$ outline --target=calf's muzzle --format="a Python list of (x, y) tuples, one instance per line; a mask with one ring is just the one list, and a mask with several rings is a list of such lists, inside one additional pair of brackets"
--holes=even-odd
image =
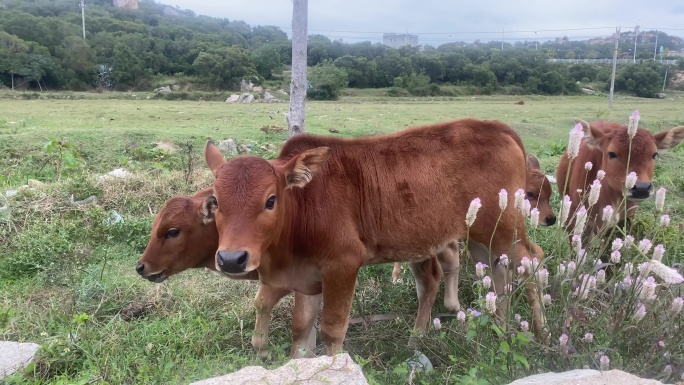
[(226, 273), (231, 274), (240, 274), (245, 272), (246, 265), (249, 259), (249, 253), (243, 250), (233, 251), (229, 251), (221, 250), (217, 252), (217, 263), (220, 270)]
[(649, 198), (653, 189), (653, 186), (651, 182), (647, 182), (637, 181), (634, 186), (630, 190), (628, 196), (629, 199), (637, 200), (641, 200)]

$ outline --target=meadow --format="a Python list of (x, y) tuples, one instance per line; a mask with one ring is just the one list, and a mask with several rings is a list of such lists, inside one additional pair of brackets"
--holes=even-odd
[[(257, 286), (255, 282), (235, 282), (204, 270), (187, 271), (157, 285), (141, 279), (133, 269), (149, 238), (152, 219), (165, 200), (176, 194), (190, 194), (212, 183), (202, 152), (207, 139), (217, 142), (229, 138), (258, 155), (273, 158), (287, 135), (285, 117), (288, 103), (227, 104), (223, 102), (148, 100), (149, 93), (86, 94), (82, 93), (41, 95), (0, 92), (0, 297), (0, 339), (37, 342), (44, 347), (35, 365), (5, 381), (14, 384), (149, 384), (185, 383), (231, 372), (250, 365), (277, 367), (288, 360), (291, 295), (274, 310), (270, 339), (271, 355), (262, 363), (249, 343), (255, 320), (252, 303)], [(662, 321), (663, 314), (650, 314), (636, 326), (615, 331), (607, 310), (622, 306), (603, 291), (585, 309), (585, 326), (567, 329), (565, 309), (549, 310), (553, 347), (538, 344), (524, 333), (504, 334), (485, 316), (469, 321), (469, 327), (449, 315), (441, 317), (441, 328), (432, 328), (418, 346), (437, 370), (416, 374), (403, 362), (414, 353), (407, 345), (417, 306), (415, 284), (407, 269), (400, 283), (391, 283), (391, 264), (363, 268), (357, 286), (351, 317), (394, 313), (393, 320), (350, 324), (344, 348), (361, 365), (370, 383), (438, 383), (503, 383), (540, 371), (600, 366), (600, 355), (611, 356), (611, 366), (668, 382), (678, 380), (684, 368), (684, 334), (676, 332), (684, 323), (681, 315)], [(641, 126), (655, 132), (684, 124), (684, 95), (663, 100), (617, 97), (611, 110), (605, 96), (487, 96), (440, 98), (389, 98), (376, 91), (347, 95), (335, 102), (306, 102), (306, 130), (310, 133), (350, 137), (390, 132), (411, 126), (466, 117), (501, 120), (518, 131), (528, 151), (537, 155), (546, 174), (554, 174), (575, 118), (611, 120), (626, 123), (635, 108), (641, 113)], [(684, 256), (684, 144), (674, 149), (662, 152), (656, 166), (655, 185), (667, 189), (667, 210), (673, 224), (659, 231), (653, 200), (643, 202), (631, 229), (637, 239), (653, 235), (652, 242), (665, 244), (664, 264), (680, 267)], [(534, 237), (544, 249), (554, 274), (570, 249), (560, 227), (535, 229)], [(483, 290), (468, 260), (461, 276), (461, 305), (481, 309)], [(591, 346), (578, 345), (569, 350), (557, 346), (560, 333), (580, 333), (582, 337), (590, 326), (596, 343)], [(132, 173), (129, 179), (101, 181), (98, 176), (120, 167)], [(530, 319), (526, 302), (514, 303), (513, 312)], [(77, 206), (70, 202), (97, 196), (97, 203)], [(441, 292), (432, 314), (444, 314)], [(124, 219), (118, 223), (108, 222), (114, 210)], [(670, 295), (681, 296), (680, 285), (666, 289)], [(557, 210), (560, 199), (556, 193), (552, 203)], [(6, 190), (19, 190), (9, 198)]]

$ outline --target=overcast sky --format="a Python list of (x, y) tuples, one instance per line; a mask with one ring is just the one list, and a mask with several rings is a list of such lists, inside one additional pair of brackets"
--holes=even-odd
[[(322, 34), (332, 38), (343, 38), (345, 42), (381, 41), (383, 32), (410, 33), (419, 34), (419, 44), (438, 45), (447, 41), (501, 40), (503, 28), (505, 41), (526, 40), (537, 40), (544, 41), (565, 35), (571, 38), (583, 39), (600, 36), (605, 37), (614, 32), (616, 26), (622, 26), (622, 31), (633, 30), (637, 23), (644, 29), (659, 29), (676, 36), (684, 36), (684, 0), (565, 0), (482, 0), (478, 1), (390, 0), (309, 0), (308, 5), (309, 34)], [(251, 25), (277, 25), (290, 36), (291, 28), (292, 1), (286, 0), (156, 0), (160, 2), (190, 10), (196, 13), (235, 20), (242, 20)]]

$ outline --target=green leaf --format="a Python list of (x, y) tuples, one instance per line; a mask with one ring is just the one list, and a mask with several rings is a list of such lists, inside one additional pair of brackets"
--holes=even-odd
[(524, 365), (526, 369), (529, 369), (529, 364), (526, 357), (518, 353), (513, 353), (513, 357), (514, 361), (520, 363)]
[(508, 354), (510, 351), (510, 346), (507, 341), (502, 341), (499, 347), (503, 354)]

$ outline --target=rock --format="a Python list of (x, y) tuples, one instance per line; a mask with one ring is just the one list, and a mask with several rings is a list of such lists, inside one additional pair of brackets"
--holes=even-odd
[(315, 358), (308, 358), (294, 359), (280, 367), (270, 371), (258, 366), (246, 367), (231, 374), (191, 383), (190, 385), (216, 385), (259, 384), (282, 385), (288, 384), (309, 385), (319, 384), (342, 385), (367, 385), (368, 383), (358, 365), (354, 363), (349, 354), (345, 353), (334, 356), (323, 356)]
[(173, 153), (177, 151), (177, 147), (172, 143), (167, 141), (161, 141), (156, 143), (156, 148), (160, 149), (169, 153)]
[(278, 89), (280, 90), (276, 91), (284, 95), (289, 95), (289, 93), (283, 89)]
[(123, 221), (123, 217), (115, 210), (113, 210), (110, 214), (108, 218), (103, 221), (103, 224), (107, 225), (111, 225), (119, 223)]
[(254, 95), (250, 94), (243, 94), (243, 96), (246, 95), (241, 101), (243, 103), (250, 103), (254, 101), (255, 99)]
[(588, 94), (593, 94), (594, 92), (595, 91), (587, 87), (583, 87), (585, 88), (582, 88), (582, 92)]
[(557, 373), (551, 372), (529, 376), (512, 382), (508, 385), (592, 385), (596, 384), (607, 385), (662, 385), (663, 383), (659, 381), (648, 379), (643, 379), (634, 375), (618, 370), (603, 371), (582, 369), (579, 369), (570, 371)]
[(261, 92), (263, 91), (263, 87), (261, 86), (253, 86), (252, 89), (252, 91), (257, 92)]
[(104, 175), (102, 175), (98, 177), (98, 181), (108, 180), (114, 178), (125, 179), (129, 178), (131, 174), (125, 170), (121, 168), (118, 168)]
[(28, 186), (34, 188), (38, 188), (44, 185), (44, 183), (34, 179), (29, 179), (27, 183), (28, 183)]
[(227, 98), (225, 102), (228, 103), (234, 103), (239, 101), (241, 95), (233, 94), (229, 97)]
[(230, 156), (234, 155), (235, 152), (237, 148), (235, 141), (232, 139), (227, 139), (219, 142), (218, 146), (219, 150)]
[(26, 367), (33, 359), (40, 346), (34, 343), (22, 343), (7, 341), (0, 341), (0, 380), (5, 378)]
[(154, 92), (161, 93), (168, 93), (172, 92), (171, 88), (168, 86), (163, 86), (165, 87), (161, 87), (154, 90)]
[(240, 84), (240, 91), (250, 91), (252, 90), (254, 86), (251, 80), (243, 79)]
[(178, 85), (172, 85), (171, 88), (173, 91), (178, 91), (180, 90), (180, 86)]
[(410, 368), (419, 371), (429, 371), (434, 370), (430, 360), (422, 352), (416, 351), (413, 356), (405, 360)]
[(263, 99), (264, 101), (269, 102), (276, 99), (270, 92), (266, 91), (265, 93), (264, 91)]
[(657, 93), (656, 97), (657, 96), (660, 99), (665, 99), (667, 95), (664, 93)]
[(73, 193), (70, 197), (70, 204), (73, 206), (80, 207), (85, 206), (89, 204), (93, 204), (97, 203), (97, 197), (94, 195), (79, 201), (74, 200), (74, 196)]
[(11, 197), (16, 195), (16, 194), (20, 191), (15, 189), (13, 190), (7, 190), (5, 194), (7, 198), (8, 197)]

